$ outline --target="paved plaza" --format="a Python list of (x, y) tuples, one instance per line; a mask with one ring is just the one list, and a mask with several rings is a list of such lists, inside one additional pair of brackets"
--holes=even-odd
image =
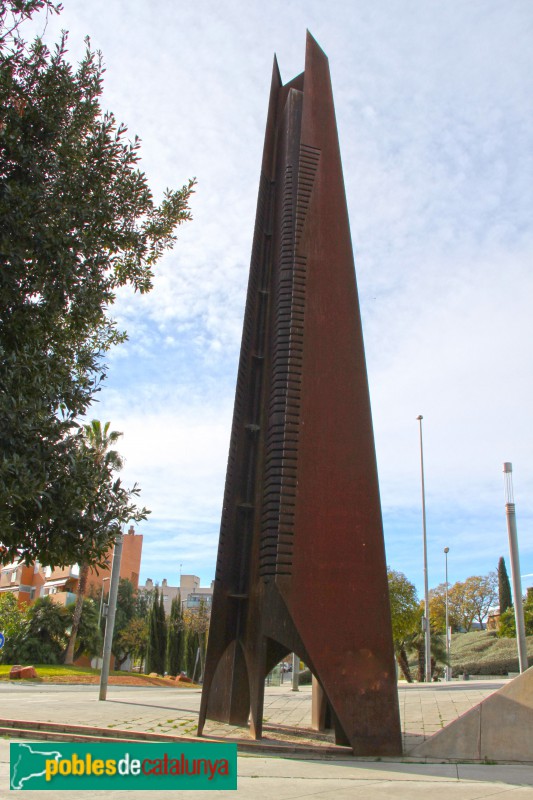
[[(455, 682), (451, 683), (400, 685), (399, 692), (405, 755), (403, 759), (356, 759), (352, 757), (273, 757), (261, 752), (253, 755), (239, 753), (239, 788), (237, 792), (216, 792), (218, 800), (228, 797), (275, 799), (312, 797), (318, 800), (353, 798), (427, 798), (463, 798), (467, 800), (508, 796), (533, 800), (533, 765), (422, 763), (408, 756), (414, 747), (502, 686), (506, 680)], [(98, 701), (98, 687), (1, 683), (0, 688), (1, 718), (79, 724), (95, 727), (191, 736), (195, 735), (200, 693), (197, 689), (126, 687), (109, 687), (107, 702)], [(289, 685), (265, 689), (265, 743), (300, 741), (327, 746), (328, 736), (316, 737), (310, 729), (311, 687), (302, 687), (299, 692), (292, 692)], [(246, 730), (209, 722), (205, 734), (218, 737), (246, 737)], [(8, 788), (8, 741), (0, 740), (0, 790)], [(201, 797), (212, 792), (177, 792), (172, 797)], [(101, 798), (121, 797), (119, 792), (99, 792)], [(18, 792), (10, 792), (9, 796), (16, 800)], [(149, 792), (155, 798), (164, 793)], [(50, 800), (50, 791), (42, 795)], [(127, 795), (136, 799), (137, 792)]]

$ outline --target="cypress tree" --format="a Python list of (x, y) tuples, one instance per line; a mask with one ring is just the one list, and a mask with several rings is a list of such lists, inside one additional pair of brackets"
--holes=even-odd
[(510, 584), (505, 564), (504, 558), (500, 557), (498, 565), (498, 587), (499, 599), (500, 615), (504, 613), (508, 608), (512, 606), (512, 601)]
[(186, 633), (184, 652), (185, 671), (189, 678), (194, 678), (193, 674), (196, 661), (197, 651), (198, 646), (196, 633), (192, 627), (188, 627)]
[(158, 656), (158, 674), (164, 675), (165, 671), (167, 642), (167, 627), (164, 606), (163, 590), (159, 598), (159, 602), (157, 620), (159, 629), (158, 638), (159, 645)]
[(154, 592), (153, 602), (150, 611), (148, 625), (148, 641), (146, 657), (146, 669), (147, 673), (153, 672), (163, 675), (165, 671), (166, 639), (166, 626), (163, 602), (163, 596), (159, 594), (157, 586)]
[(172, 600), (170, 613), (168, 622), (167, 633), (166, 661), (168, 674), (174, 676), (179, 675), (180, 669), (180, 657), (183, 623), (181, 609), (181, 600), (178, 592), (178, 596)]
[(154, 672), (156, 671), (154, 666), (157, 659), (156, 654), (158, 649), (157, 638), (157, 633), (158, 629), (156, 616), (159, 596), (158, 589), (156, 586), (152, 600), (152, 604), (149, 611), (148, 620), (148, 638), (145, 665), (146, 673)]

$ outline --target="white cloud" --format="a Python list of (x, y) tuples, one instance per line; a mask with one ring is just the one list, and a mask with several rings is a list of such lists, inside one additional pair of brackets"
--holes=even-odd
[(178, 231), (179, 242), (158, 268), (154, 291), (145, 298), (122, 292), (115, 309), (119, 323), (129, 329), (130, 341), (112, 356), (110, 376), (94, 412), (125, 432), (126, 476), (143, 486), (143, 501), (155, 511), (142, 529), (146, 536), (143, 564), (155, 580), (188, 557), (201, 563), (205, 579), (212, 578), (265, 121), (273, 52), (277, 51), (284, 80), (303, 70), (305, 28), (309, 27), (330, 58), (367, 351), (389, 561), (419, 583), (421, 579), (417, 414), (424, 414), (430, 553), (438, 572), (443, 544), (450, 546), (451, 579), (494, 568), (506, 548), (501, 461), (513, 460), (524, 571), (532, 569), (531, 432), (533, 338), (531, 334), (533, 165), (531, 5), (520, 0), (463, 3), (332, 0), (325, 14), (323, 0), (261, 3), (199, 1), (194, 4), (109, 0), (69, 0), (59, 20), (50, 22), (47, 34), (68, 27), (73, 56), (79, 56), (86, 32), (103, 51), (106, 64), (104, 103), (143, 140), (142, 162), (156, 195), (196, 174), (199, 182), (192, 204), (194, 220)]

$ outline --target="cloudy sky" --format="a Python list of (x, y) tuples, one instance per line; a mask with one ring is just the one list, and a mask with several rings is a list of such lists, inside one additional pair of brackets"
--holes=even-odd
[(109, 378), (92, 415), (123, 431), (124, 478), (141, 485), (143, 502), (154, 512), (137, 530), (145, 535), (141, 579), (178, 581), (179, 572), (198, 574), (206, 584), (213, 577), (257, 190), (273, 54), (277, 53), (284, 82), (303, 70), (306, 27), (329, 56), (349, 208), (369, 372), (388, 562), (422, 588), (423, 575), (418, 414), (423, 414), (430, 586), (444, 581), (444, 547), (448, 545), (450, 581), (495, 569), (502, 554), (509, 565), (501, 462), (512, 461), (523, 575), (533, 574), (533, 343), (532, 330), (533, 268), (533, 5), (530, 0), (314, 0), (225, 0), (150, 0), (64, 0), (64, 14), (48, 23), (46, 37), (53, 41), (62, 27), (70, 32), (70, 59), (79, 59), (85, 34), (103, 52), (106, 68), (103, 105), (142, 139), (142, 165), (156, 196), (196, 175), (199, 184), (191, 206), (195, 220), (181, 229), (176, 249), (161, 261), (153, 293), (143, 298), (124, 292), (114, 312), (130, 339), (111, 356)]

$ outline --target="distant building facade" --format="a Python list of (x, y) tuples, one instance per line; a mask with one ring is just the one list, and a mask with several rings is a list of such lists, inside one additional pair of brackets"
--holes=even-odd
[[(158, 589), (163, 596), (163, 603), (166, 615), (170, 614), (172, 600), (180, 595), (183, 610), (188, 610), (193, 612), (198, 611), (203, 600), (207, 611), (210, 615), (212, 601), (214, 582), (211, 582), (211, 587), (200, 587), (200, 577), (193, 575), (180, 575), (180, 586), (169, 586), (167, 579), (163, 579)], [(156, 585), (151, 579), (147, 579), (141, 590), (147, 592), (152, 591)]]
[[(56, 603), (63, 605), (75, 603), (79, 579), (79, 566), (75, 564), (70, 566), (53, 568), (43, 567), (38, 561), (28, 566), (21, 562), (14, 562), (0, 567), (0, 593), (10, 592), (16, 595), (19, 606), (30, 605), (39, 598), (49, 596)], [(137, 591), (138, 586), (142, 551), (143, 535), (136, 534), (132, 525), (123, 540), (120, 577), (129, 579)], [(111, 548), (104, 568), (90, 568), (87, 584), (87, 594), (99, 592), (105, 583), (109, 581), (113, 552)]]

